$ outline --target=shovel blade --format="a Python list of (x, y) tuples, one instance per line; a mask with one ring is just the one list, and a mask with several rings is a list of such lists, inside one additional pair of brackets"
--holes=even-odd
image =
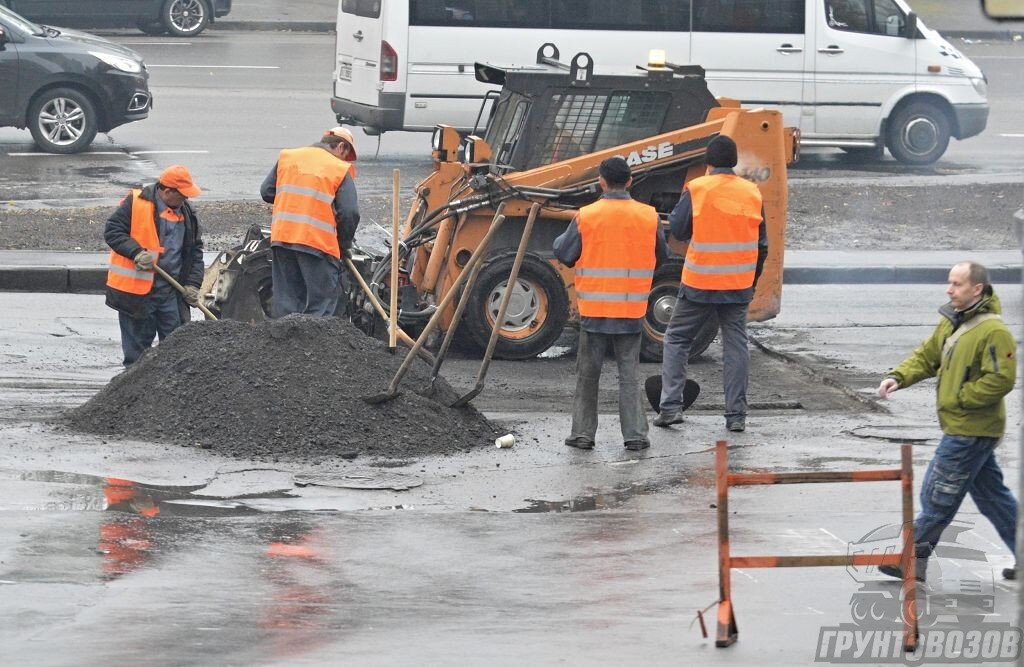
[(362, 397), (363, 401), (369, 404), (380, 404), (391, 400), (399, 396), (400, 392), (384, 392), (372, 395)]
[[(660, 413), (660, 401), (662, 389), (662, 379), (661, 375), (648, 376), (645, 382), (644, 389), (649, 403), (654, 411)], [(695, 380), (687, 379), (684, 386), (683, 393), (683, 400), (682, 411), (688, 409), (696, 400), (700, 393), (700, 386)]]

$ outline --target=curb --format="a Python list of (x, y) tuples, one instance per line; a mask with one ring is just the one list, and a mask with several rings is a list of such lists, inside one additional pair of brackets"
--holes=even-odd
[[(948, 276), (949, 266), (938, 266), (880, 266), (790, 267), (784, 269), (784, 284), (794, 285), (885, 284), (943, 284)], [(33, 266), (0, 266), (0, 292), (70, 293), (95, 294), (104, 293), (107, 267)], [(1022, 280), (1022, 267), (1018, 266), (989, 267), (992, 282), (998, 284), (1020, 284)]]
[(209, 30), (222, 31), (234, 30), (243, 31), (291, 31), (325, 33), (334, 32), (337, 24), (332, 21), (269, 21), (247, 20), (220, 20), (213, 23)]

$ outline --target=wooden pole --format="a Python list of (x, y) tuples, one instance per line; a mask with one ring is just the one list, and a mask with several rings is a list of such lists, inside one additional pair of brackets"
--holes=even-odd
[(393, 176), (392, 234), (391, 251), (391, 264), (390, 299), (389, 347), (393, 352), (397, 345), (398, 280), (399, 258), (400, 175), (400, 169), (393, 169)]

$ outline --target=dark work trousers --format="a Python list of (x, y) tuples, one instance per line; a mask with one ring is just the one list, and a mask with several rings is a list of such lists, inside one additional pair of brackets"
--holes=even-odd
[(577, 381), (574, 398), (571, 437), (595, 440), (598, 423), (597, 409), (599, 381), (606, 352), (610, 345), (613, 350), (619, 376), (619, 411), (621, 432), (624, 442), (647, 440), (648, 426), (644, 410), (639, 374), (639, 356), (642, 334), (603, 334), (581, 330), (577, 349)]
[(290, 314), (299, 313), (317, 316), (331, 316), (335, 314), (339, 297), (340, 266), (325, 257), (281, 247), (273, 246), (272, 251), (273, 259), (272, 263), (273, 317), (283, 317)]
[(119, 311), (119, 319), (122, 347), (124, 356), (123, 365), (128, 366), (136, 362), (145, 351), (150, 348), (156, 336), (162, 341), (182, 324), (178, 298), (175, 294), (164, 296), (150, 296), (148, 300), (149, 314), (147, 318), (135, 319)]
[(952, 522), (966, 495), (970, 494), (981, 514), (990, 520), (1010, 552), (1015, 554), (1017, 515), (1017, 502), (1004, 482), (1002, 472), (996, 460), (995, 451), (1000, 439), (989, 437), (956, 436), (944, 434), (926, 472), (920, 494), (921, 510), (915, 521), (916, 556), (923, 571), (923, 560), (929, 557), (939, 542), (944, 529)]
[(679, 410), (682, 406), (682, 392), (685, 384), (688, 360), (692, 344), (706, 319), (716, 313), (720, 324), (724, 361), (723, 379), (726, 417), (745, 416), (747, 411), (746, 395), (749, 369), (749, 355), (746, 322), (749, 303), (706, 303), (687, 300), (681, 290), (665, 334), (663, 351), (661, 411)]

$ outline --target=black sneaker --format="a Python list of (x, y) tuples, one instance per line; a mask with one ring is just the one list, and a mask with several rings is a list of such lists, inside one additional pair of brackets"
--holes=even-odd
[(1017, 567), (1015, 566), (1011, 568), (1004, 568), (1002, 571), (1002, 575), (1004, 579), (1009, 580), (1016, 580)]
[(726, 418), (726, 426), (728, 431), (733, 432), (745, 432), (745, 417), (741, 416), (734, 417)]
[(582, 437), (569, 437), (564, 442), (567, 446), (579, 449), (588, 450), (593, 449), (595, 445), (595, 441)]
[[(885, 565), (881, 565), (877, 567), (879, 572), (888, 576), (899, 579), (903, 579), (902, 569), (898, 566)], [(925, 582), (925, 576), (918, 570), (915, 574), (916, 581)]]
[(638, 451), (643, 450), (649, 448), (650, 444), (648, 440), (644, 439), (645, 440), (633, 440), (624, 442), (624, 446), (627, 450), (634, 451)]
[(678, 424), (684, 421), (682, 410), (675, 409), (677, 410), (671, 410), (663, 411), (653, 420), (652, 425), (660, 427), (667, 427), (674, 424)]

